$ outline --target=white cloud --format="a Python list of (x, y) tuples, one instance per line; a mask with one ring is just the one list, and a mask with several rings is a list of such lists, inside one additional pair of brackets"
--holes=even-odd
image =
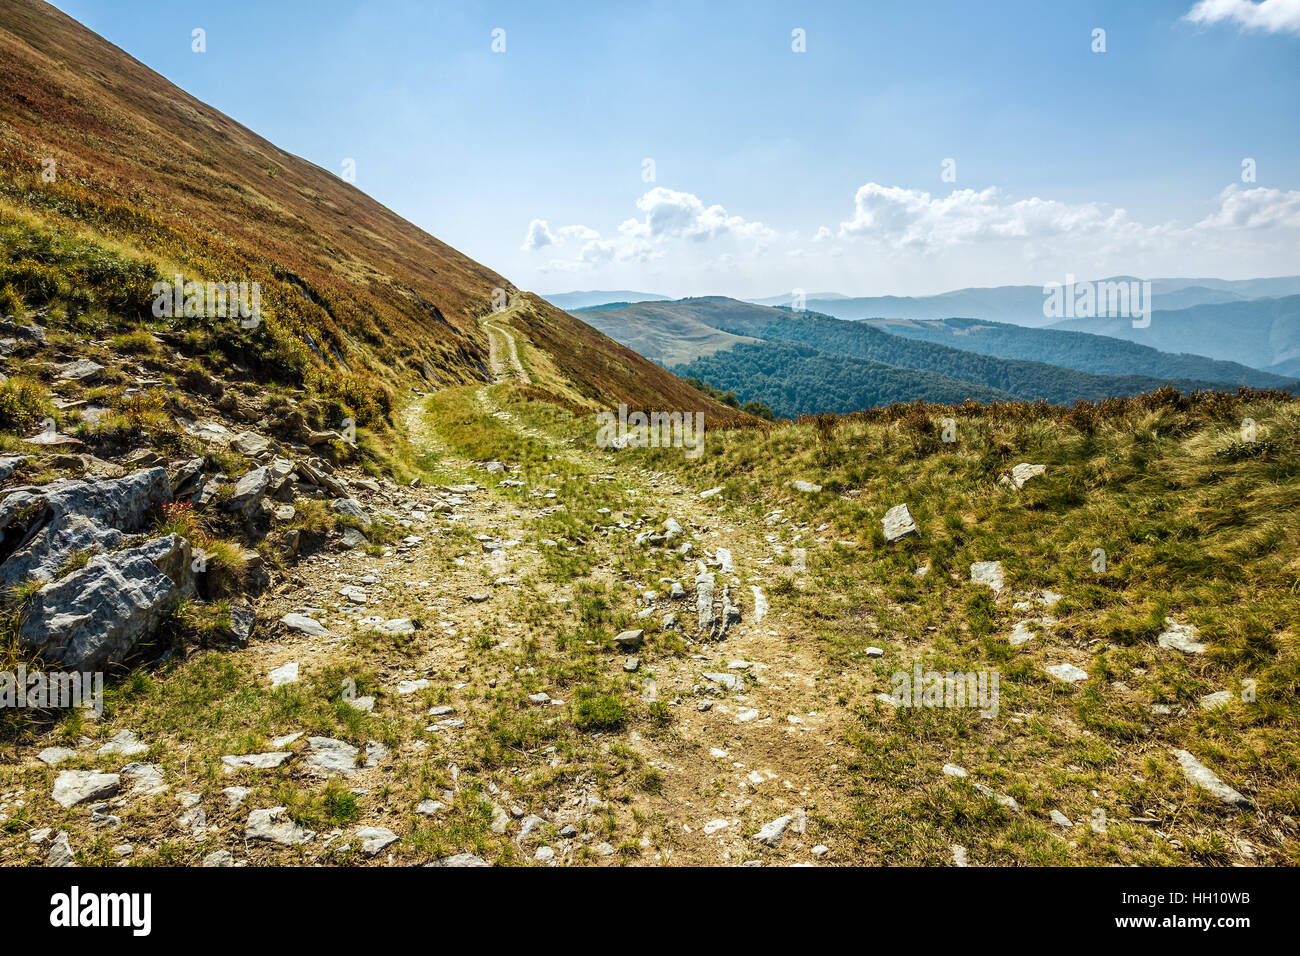
[(555, 238), (549, 230), (547, 220), (533, 219), (530, 223), (524, 242), (521, 248), (525, 251), (535, 251), (554, 244)]
[(642, 220), (630, 219), (621, 224), (620, 231), (625, 236), (654, 239), (682, 237), (695, 241), (703, 241), (728, 236), (761, 242), (771, 238), (776, 234), (761, 223), (728, 214), (721, 205), (707, 206), (695, 195), (656, 186), (638, 199), (636, 205), (645, 214)]
[(1036, 197), (1012, 202), (1004, 200), (996, 188), (955, 190), (946, 197), (900, 187), (887, 187), (870, 181), (855, 193), (853, 218), (840, 224), (839, 239), (864, 238), (901, 248), (921, 249), (984, 240), (1035, 239), (1064, 234), (1111, 233), (1128, 225), (1123, 209), (1108, 212), (1097, 203), (1071, 204)]
[(1219, 208), (1196, 225), (1198, 229), (1226, 228), (1245, 229), (1285, 228), (1300, 228), (1300, 191), (1284, 191), (1262, 187), (1247, 189), (1233, 183), (1219, 194)]
[(1260, 30), (1266, 32), (1288, 32), (1300, 34), (1300, 0), (1263, 0), (1257, 3), (1250, 0), (1199, 0), (1184, 18), (1193, 23), (1212, 25), (1224, 22), (1233, 22), (1246, 30)]
[(644, 263), (665, 257), (675, 248), (683, 248), (683, 243), (692, 244), (725, 240), (744, 245), (749, 256), (759, 254), (778, 234), (761, 223), (730, 214), (720, 205), (707, 205), (695, 195), (655, 186), (635, 201), (642, 217), (625, 219), (618, 227), (616, 235), (603, 239), (597, 230), (581, 225), (566, 226), (551, 230), (545, 220), (533, 219), (523, 249), (532, 252), (548, 246), (561, 246), (570, 241), (582, 242), (581, 247), (570, 259), (552, 259), (543, 271), (572, 271), (618, 263)]
[(602, 235), (587, 226), (550, 227), (545, 220), (533, 220), (524, 249), (533, 254), (546, 248), (546, 264), (529, 264), (540, 273), (593, 275), (611, 288), (648, 288), (681, 294), (770, 294), (770, 288), (831, 288), (851, 294), (870, 291), (929, 292), (972, 285), (1035, 282), (1065, 275), (1170, 275), (1289, 274), (1300, 251), (1300, 192), (1235, 183), (1219, 191), (1185, 220), (1139, 221), (1123, 208), (1096, 201), (1068, 201), (1037, 196), (1018, 198), (997, 188), (955, 189), (946, 195), (868, 181), (855, 192), (849, 215), (836, 227), (779, 232), (685, 192), (655, 186), (636, 200), (636, 214)]

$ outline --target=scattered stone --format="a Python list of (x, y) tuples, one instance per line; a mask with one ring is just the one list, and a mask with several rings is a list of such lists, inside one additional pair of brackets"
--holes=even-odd
[(398, 840), (397, 835), (390, 830), (382, 827), (367, 826), (359, 829), (356, 833), (357, 839), (361, 841), (361, 852), (368, 857), (373, 857)]
[(1243, 809), (1251, 807), (1251, 801), (1226, 783), (1194, 757), (1191, 753), (1185, 750), (1174, 750), (1173, 753), (1183, 770), (1185, 775), (1190, 782), (1208, 792), (1227, 805)]
[(745, 685), (745, 680), (743, 675), (723, 672), (716, 672), (712, 673), (705, 673), (701, 676), (712, 682), (720, 685), (730, 691), (738, 691), (743, 689)]
[(973, 562), (970, 567), (971, 581), (977, 584), (985, 584), (996, 593), (1001, 591), (1004, 586), (1004, 570), (1000, 561)]
[(1198, 641), (1199, 631), (1194, 625), (1178, 623), (1171, 618), (1165, 618), (1165, 624), (1166, 630), (1158, 636), (1158, 644), (1161, 648), (1177, 650), (1187, 654), (1200, 654), (1205, 652), (1206, 646)]
[(644, 634), (644, 629), (634, 629), (621, 632), (613, 640), (620, 650), (627, 652), (634, 651), (642, 646)]
[(268, 675), (273, 689), (289, 683), (296, 683), (299, 679), (299, 666), (297, 662), (288, 662), (271, 671)]
[[(97, 671), (124, 660), (143, 638), (153, 634), (182, 598), (196, 593), (190, 543), (173, 533), (120, 551), (94, 555), (80, 568), (43, 586), (28, 600), (19, 632), (20, 639), (48, 662), (79, 671)], [(0, 504), (1, 511), (21, 493), (13, 493)], [(0, 571), (2, 577), (15, 559), (11, 557)], [(70, 525), (79, 519), (67, 518)], [(165, 470), (156, 471), (165, 478)]]
[(120, 787), (121, 779), (118, 773), (100, 773), (91, 771), (68, 770), (60, 773), (56, 779), (51, 797), (65, 809), (90, 800), (102, 799), (116, 795)]
[(229, 867), (234, 865), (234, 859), (232, 854), (226, 850), (218, 850), (207, 855), (202, 862), (202, 867)]
[(365, 760), (364, 762), (366, 767), (373, 767), (377, 766), (387, 759), (390, 753), (389, 749), (380, 742), (371, 740), (367, 742), (365, 749)]
[(290, 628), (312, 636), (320, 636), (325, 637), (329, 636), (329, 631), (316, 620), (306, 615), (297, 613), (290, 613), (285, 615), (280, 619), (281, 623)]
[(1049, 665), (1044, 668), (1047, 673), (1060, 680), (1069, 683), (1076, 683), (1087, 679), (1088, 675), (1086, 671), (1074, 665), (1067, 663)]
[(231, 786), (223, 789), (221, 792), (227, 801), (227, 807), (232, 810), (238, 808), (246, 799), (251, 792), (251, 788), (239, 786)]
[(1199, 704), (1202, 709), (1207, 710), (1214, 710), (1228, 705), (1234, 698), (1234, 693), (1225, 690), (1205, 695), (1199, 698)]
[(714, 620), (713, 603), (715, 587), (715, 578), (712, 573), (702, 572), (695, 577), (696, 592), (696, 603), (699, 629), (703, 633), (707, 633), (711, 630)]
[(76, 756), (76, 751), (65, 747), (51, 747), (43, 750), (37, 755), (37, 759), (50, 766), (54, 766), (61, 762)]
[(1060, 826), (1070, 828), (1074, 826), (1073, 822), (1066, 816), (1058, 810), (1053, 809), (1050, 813), (1050, 818), (1052, 822)]
[(445, 809), (444, 803), (431, 799), (427, 799), (422, 801), (417, 805), (416, 812), (422, 815), (433, 816)]
[(1042, 475), (1046, 471), (1046, 466), (1026, 463), (1022, 463), (1013, 467), (1009, 475), (1005, 475), (1000, 479), (1001, 483), (1013, 485), (1016, 490), (1021, 489), (1026, 482), (1032, 478)]
[(490, 865), (481, 858), (472, 854), (462, 853), (442, 858), (426, 865), (430, 867), (486, 867)]
[(889, 509), (885, 514), (882, 520), (886, 542), (891, 543), (910, 534), (919, 534), (919, 530), (906, 504), (900, 504)]
[(365, 589), (354, 585), (347, 585), (340, 589), (338, 593), (352, 603), (364, 605), (369, 600)]
[(794, 480), (792, 483), (793, 487), (798, 491), (806, 493), (814, 493), (822, 490), (822, 486), (805, 480)]
[(133, 756), (144, 753), (149, 749), (147, 745), (143, 744), (134, 732), (127, 730), (123, 730), (116, 734), (105, 744), (98, 749), (97, 753), (101, 755), (110, 755)]
[(74, 852), (70, 844), (68, 834), (61, 830), (52, 842), (46, 858), (46, 866), (53, 867), (73, 867), (77, 866)]
[(640, 665), (640, 660), (636, 657), (629, 657), (624, 660), (623, 669), (626, 672), (634, 672), (638, 670)]
[(160, 793), (168, 789), (163, 782), (164, 777), (162, 768), (158, 765), (140, 762), (132, 762), (123, 767), (120, 772), (122, 780), (131, 784), (130, 794), (148, 796)]
[(779, 817), (765, 825), (756, 833), (752, 835), (752, 839), (769, 847), (776, 848), (780, 843), (785, 833), (796, 821), (799, 815), (793, 813)]
[(222, 756), (221, 760), (224, 772), (230, 773), (243, 769), (273, 769), (278, 767), (293, 756), (292, 752), (284, 751), (271, 752), (242, 755), (230, 755)]
[(359, 522), (364, 529), (370, 529), (372, 520), (359, 501), (354, 498), (340, 498), (332, 501), (330, 507), (337, 514), (354, 518)]
[(271, 842), (284, 846), (304, 845), (315, 837), (314, 831), (300, 827), (291, 820), (285, 807), (274, 808), (255, 810), (250, 813), (246, 826), (245, 839), (250, 840)]
[(307, 738), (310, 748), (305, 758), (305, 764), (310, 771), (320, 776), (328, 777), (337, 776), (349, 776), (357, 772), (358, 748), (333, 738), (315, 736)]
[(1036, 634), (1030, 627), (1028, 622), (1018, 622), (1007, 640), (1013, 646), (1020, 646), (1035, 638)]

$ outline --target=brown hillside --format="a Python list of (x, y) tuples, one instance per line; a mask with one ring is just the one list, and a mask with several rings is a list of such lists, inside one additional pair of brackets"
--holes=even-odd
[[(258, 281), (266, 323), (245, 344), (251, 355), (348, 401), (362, 411), (386, 408), (390, 388), (426, 376), (441, 385), (488, 380), (488, 337), (478, 322), (490, 309), (494, 289), (514, 290), (507, 280), (409, 223), (340, 178), (273, 145), (195, 98), (56, 9), (34, 0), (3, 0), (0, 5), (0, 209), (4, 221), (108, 246), (128, 260), (145, 262), (165, 277), (181, 271), (187, 279)], [(534, 299), (524, 331), (592, 403), (702, 408), (721, 413), (721, 408), (669, 374), (546, 303)], [(110, 299), (120, 313), (148, 312), (147, 282), (137, 277)], [(33, 305), (31, 268), (8, 277)], [(42, 181), (42, 162), (49, 157), (58, 163), (55, 182)]]

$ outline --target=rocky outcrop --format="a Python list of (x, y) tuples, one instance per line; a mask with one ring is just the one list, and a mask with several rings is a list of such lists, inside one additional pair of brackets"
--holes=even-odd
[(130, 473), (123, 478), (91, 482), (60, 479), (40, 487), (24, 486), (11, 490), (0, 503), (0, 590), (7, 590), (30, 579), (54, 579), (77, 552), (111, 550), (126, 542), (128, 534), (145, 530), (151, 508), (173, 500), (166, 469), (150, 468)]
[(195, 593), (190, 546), (187, 540), (175, 534), (151, 539), (135, 547), (92, 557), (83, 567), (35, 592), (27, 605), (19, 632), (20, 639), (47, 661), (78, 670), (98, 670), (127, 658), (145, 636), (151, 635), (180, 600)]

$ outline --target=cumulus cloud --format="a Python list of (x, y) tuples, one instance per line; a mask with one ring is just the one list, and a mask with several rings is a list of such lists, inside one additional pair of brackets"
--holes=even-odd
[(1110, 233), (1128, 226), (1124, 210), (1107, 211), (1097, 203), (1070, 204), (1036, 197), (1008, 202), (994, 186), (980, 191), (968, 189), (955, 190), (947, 196), (933, 196), (928, 192), (868, 182), (855, 193), (853, 218), (840, 223), (840, 239), (865, 238), (902, 248), (922, 249), (982, 240), (1035, 239), (1064, 234)]
[(1244, 30), (1257, 30), (1271, 33), (1280, 32), (1300, 33), (1300, 0), (1263, 0), (1259, 3), (1252, 0), (1199, 0), (1185, 16), (1188, 21), (1200, 24), (1213, 25), (1225, 22), (1235, 23)]
[(1196, 225), (1199, 229), (1222, 228), (1249, 229), (1284, 228), (1300, 228), (1300, 191), (1284, 191), (1262, 187), (1249, 189), (1233, 184), (1224, 189), (1218, 196), (1219, 209)]
[(549, 230), (547, 220), (533, 219), (530, 223), (522, 247), (523, 251), (535, 251), (554, 244), (555, 238)]
[(572, 271), (618, 263), (642, 263), (665, 257), (672, 248), (683, 245), (728, 240), (744, 245), (748, 254), (760, 252), (777, 234), (762, 223), (730, 214), (720, 204), (707, 205), (695, 195), (655, 186), (639, 198), (635, 205), (641, 216), (623, 220), (612, 237), (604, 237), (596, 230), (583, 225), (565, 226), (552, 230), (545, 220), (533, 219), (523, 246), (524, 251), (537, 251), (549, 246), (562, 247), (569, 242), (582, 243), (568, 259), (552, 259), (545, 271)]
[(638, 199), (636, 205), (644, 214), (643, 220), (628, 219), (620, 227), (620, 232), (625, 236), (655, 240), (673, 237), (682, 237), (695, 241), (703, 241), (729, 236), (755, 241), (766, 241), (775, 235), (774, 231), (758, 222), (731, 215), (720, 205), (706, 206), (696, 195), (656, 186)]

